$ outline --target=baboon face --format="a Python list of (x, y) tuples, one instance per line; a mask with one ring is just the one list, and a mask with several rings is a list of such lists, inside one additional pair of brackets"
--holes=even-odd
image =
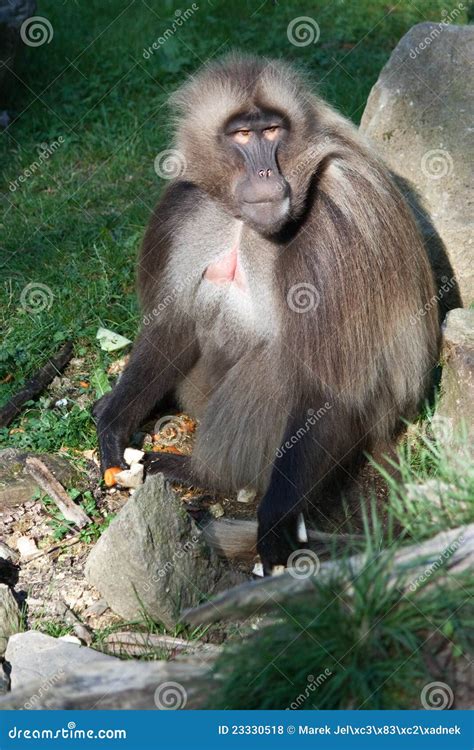
[(231, 215), (249, 225), (262, 235), (270, 236), (276, 234), (290, 218), (294, 219), (302, 209), (308, 187), (304, 173), (313, 174), (307, 152), (315, 137), (314, 105), (300, 77), (286, 65), (280, 62), (230, 56), (223, 60), (203, 67), (171, 97), (171, 102), (177, 113), (175, 144), (185, 163), (182, 179), (195, 184), (226, 209)]
[(287, 182), (281, 173), (278, 162), (278, 149), (289, 138), (289, 129), (287, 119), (277, 112), (256, 108), (250, 112), (243, 112), (231, 118), (225, 125), (220, 136), (221, 142), (231, 158), (236, 156), (239, 166), (232, 176), (229, 187), (231, 202), (234, 215), (263, 233), (273, 233), (279, 230), (289, 217), (290, 207), (290, 190)]

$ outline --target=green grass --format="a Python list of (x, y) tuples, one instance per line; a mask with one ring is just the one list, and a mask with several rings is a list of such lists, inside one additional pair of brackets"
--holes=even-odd
[[(448, 443), (441, 442), (432, 435), (431, 423), (429, 419), (411, 426), (398, 451), (397, 460), (390, 463), (400, 471), (395, 477), (382, 468), (378, 467), (389, 486), (389, 506), (392, 513), (402, 528), (412, 537), (418, 541), (433, 536), (443, 529), (452, 528), (474, 522), (474, 465), (471, 442), (466, 427), (459, 430)], [(416, 489), (423, 486), (424, 490)]]
[[(100, 536), (114, 518), (114, 514), (110, 513), (104, 517), (98, 509), (95, 499), (90, 490), (83, 491), (74, 488), (67, 490), (71, 499), (81, 506), (90, 519), (90, 522), (80, 530), (79, 535), (80, 540), (88, 544), (94, 543)], [(75, 524), (67, 520), (59, 509), (54, 501), (48, 496), (39, 491), (34, 495), (33, 499), (40, 498), (48, 518), (47, 524), (50, 526), (52, 538), (56, 541), (61, 541), (70, 533), (75, 530)]]
[(276, 609), (274, 621), (246, 639), (229, 644), (215, 668), (222, 686), (212, 709), (372, 709), (423, 708), (420, 698), (423, 687), (439, 677), (435, 655), (442, 648), (455, 660), (472, 653), (474, 614), (472, 605), (474, 590), (472, 576), (453, 578), (443, 584), (433, 575), (412, 594), (403, 585), (410, 580), (408, 570), (394, 585), (389, 580), (390, 560), (377, 556), (377, 544), (367, 551), (366, 564), (360, 574), (354, 576), (347, 566), (329, 583), (314, 579), (314, 595), (308, 594), (302, 604), (288, 603)]
[[(202, 62), (232, 48), (287, 59), (308, 68), (323, 95), (348, 116), (358, 123), (372, 85), (400, 37), (416, 22), (441, 19), (445, 0), (405, 0), (391, 5), (382, 0), (364, 0), (360, 3), (315, 1), (302, 6), (294, 0), (275, 5), (269, 2), (207, 2), (147, 61), (142, 54), (171, 24), (180, 3), (83, 0), (63, 3), (44, 0), (38, 12), (49, 19), (55, 32), (51, 44), (27, 48), (18, 68), (13, 102), (8, 106), (15, 120), (3, 136), (0, 151), (4, 214), (1, 220), (0, 265), (2, 272), (0, 307), (0, 382), (0, 403), (7, 399), (39, 365), (69, 337), (75, 341), (75, 355), (85, 357), (89, 371), (103, 372), (112, 359), (99, 349), (94, 336), (100, 324), (133, 339), (139, 323), (134, 286), (136, 253), (148, 218), (163, 186), (153, 170), (154, 156), (171, 143), (166, 102), (169, 93)], [(66, 416), (41, 404), (33, 406), (13, 427), (23, 426), (25, 433), (0, 433), (0, 442), (44, 450), (56, 450), (63, 446), (89, 448), (96, 444), (89, 411), (76, 404)], [(287, 42), (287, 23), (302, 14), (312, 16), (320, 26), (320, 39), (316, 45), (296, 47)], [(46, 284), (46, 309), (36, 312), (25, 310), (20, 297), (27, 284)], [(13, 191), (8, 187), (37, 159), (40, 145), (60, 143), (48, 160)]]

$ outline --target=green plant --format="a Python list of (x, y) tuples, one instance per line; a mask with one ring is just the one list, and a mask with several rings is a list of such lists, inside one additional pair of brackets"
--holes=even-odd
[(440, 530), (474, 522), (474, 459), (468, 433), (463, 429), (447, 443), (442, 443), (433, 436), (431, 425), (437, 415), (433, 415), (428, 420), (412, 426), (399, 448), (396, 459), (389, 462), (398, 472), (395, 476), (380, 466), (376, 466), (388, 483), (390, 495), (390, 507), (399, 524), (415, 539), (422, 539), (433, 535)]
[[(75, 501), (81, 497), (80, 505), (91, 519), (91, 522), (84, 527), (79, 533), (80, 540), (89, 544), (96, 541), (114, 518), (114, 514), (109, 514), (104, 518), (97, 507), (95, 498), (89, 490), (82, 492), (75, 488), (73, 488), (68, 491), (70, 498)], [(55, 540), (60, 541), (69, 533), (74, 530), (74, 524), (66, 520), (63, 515), (54, 502), (49, 496), (38, 492), (34, 497), (40, 499), (49, 517), (48, 524), (52, 529), (52, 535)]]
[(356, 575), (344, 564), (331, 581), (314, 578), (314, 593), (307, 595), (303, 603), (289, 603), (276, 608), (274, 621), (264, 626), (254, 635), (229, 645), (215, 667), (222, 685), (214, 709), (377, 709), (420, 708), (420, 691), (433, 677), (432, 668), (433, 658), (426, 658), (437, 646), (449, 649), (454, 659), (472, 650), (474, 617), (473, 606), (474, 583), (471, 577), (465, 576), (442, 583), (439, 571), (413, 594), (406, 589), (408, 571), (393, 581), (390, 556), (379, 555), (372, 546), (361, 572)]

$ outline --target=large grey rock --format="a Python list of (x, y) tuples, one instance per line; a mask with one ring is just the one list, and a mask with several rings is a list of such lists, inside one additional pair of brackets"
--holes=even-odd
[(202, 708), (209, 704), (211, 692), (216, 685), (210, 670), (210, 665), (192, 661), (188, 663), (177, 663), (161, 661), (149, 662), (113, 659), (106, 664), (95, 662), (79, 666), (47, 681), (38, 680), (13, 691), (0, 699), (0, 710), (22, 709), (51, 710), (84, 709), (173, 710)]
[(441, 385), (441, 396), (437, 412), (433, 420), (433, 425), (439, 439), (446, 445), (456, 441), (457, 437), (466, 432), (472, 450), (474, 443), (474, 310), (457, 309), (450, 312), (447, 316), (443, 332), (443, 346), (442, 353), (443, 371)]
[(65, 458), (52, 454), (35, 454), (16, 449), (9, 448), (0, 450), (0, 511), (18, 506), (29, 500), (38, 489), (38, 484), (25, 469), (26, 457), (35, 455), (45, 463), (59, 481), (67, 487), (74, 485), (77, 486), (81, 484), (80, 477)]
[(162, 475), (149, 478), (127, 503), (103, 534), (91, 552), (86, 564), (86, 577), (100, 592), (114, 611), (125, 619), (143, 618), (145, 614), (171, 629), (178, 622), (181, 610), (195, 605), (209, 594), (235, 584), (241, 577), (231, 573), (204, 541), (201, 532), (190, 518), (181, 501), (164, 480)]
[(11, 684), (12, 690), (28, 688), (30, 684), (38, 681), (52, 685), (57, 683), (66, 673), (91, 664), (97, 665), (99, 670), (103, 670), (111, 663), (117, 661), (115, 657), (59, 639), (57, 639), (37, 631), (30, 631), (10, 636), (5, 654), (5, 659), (11, 666)]
[[(473, 176), (474, 146), (473, 142), (474, 98), (474, 27), (433, 23), (423, 23), (413, 27), (399, 42), (371, 91), (361, 123), (361, 130), (374, 142), (392, 170), (414, 186), (445, 246), (459, 285), (464, 305), (468, 306), (474, 299)], [(449, 265), (444, 274), (450, 282)]]
[(11, 591), (8, 586), (4, 584), (0, 584), (0, 658), (4, 655), (8, 640), (13, 634), (18, 632), (21, 628), (21, 618), (18, 605)]

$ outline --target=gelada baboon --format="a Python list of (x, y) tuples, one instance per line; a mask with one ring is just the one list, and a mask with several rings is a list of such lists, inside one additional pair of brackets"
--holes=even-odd
[(132, 432), (162, 400), (174, 394), (180, 407), (200, 420), (192, 458), (164, 453), (148, 462), (148, 470), (206, 488), (227, 491), (253, 487), (261, 497), (258, 512), (258, 548), (266, 574), (286, 561), (298, 543), (298, 519), (305, 502), (316, 503), (334, 482), (353, 475), (364, 454), (390, 444), (404, 420), (414, 415), (424, 396), (438, 352), (439, 329), (431, 269), (412, 214), (384, 166), (350, 123), (310, 91), (297, 72), (282, 62), (233, 55), (200, 70), (171, 99), (176, 111), (176, 154), (182, 173), (169, 184), (151, 219), (139, 258), (138, 287), (145, 319), (123, 377), (96, 409), (103, 470), (123, 466), (123, 453)]

